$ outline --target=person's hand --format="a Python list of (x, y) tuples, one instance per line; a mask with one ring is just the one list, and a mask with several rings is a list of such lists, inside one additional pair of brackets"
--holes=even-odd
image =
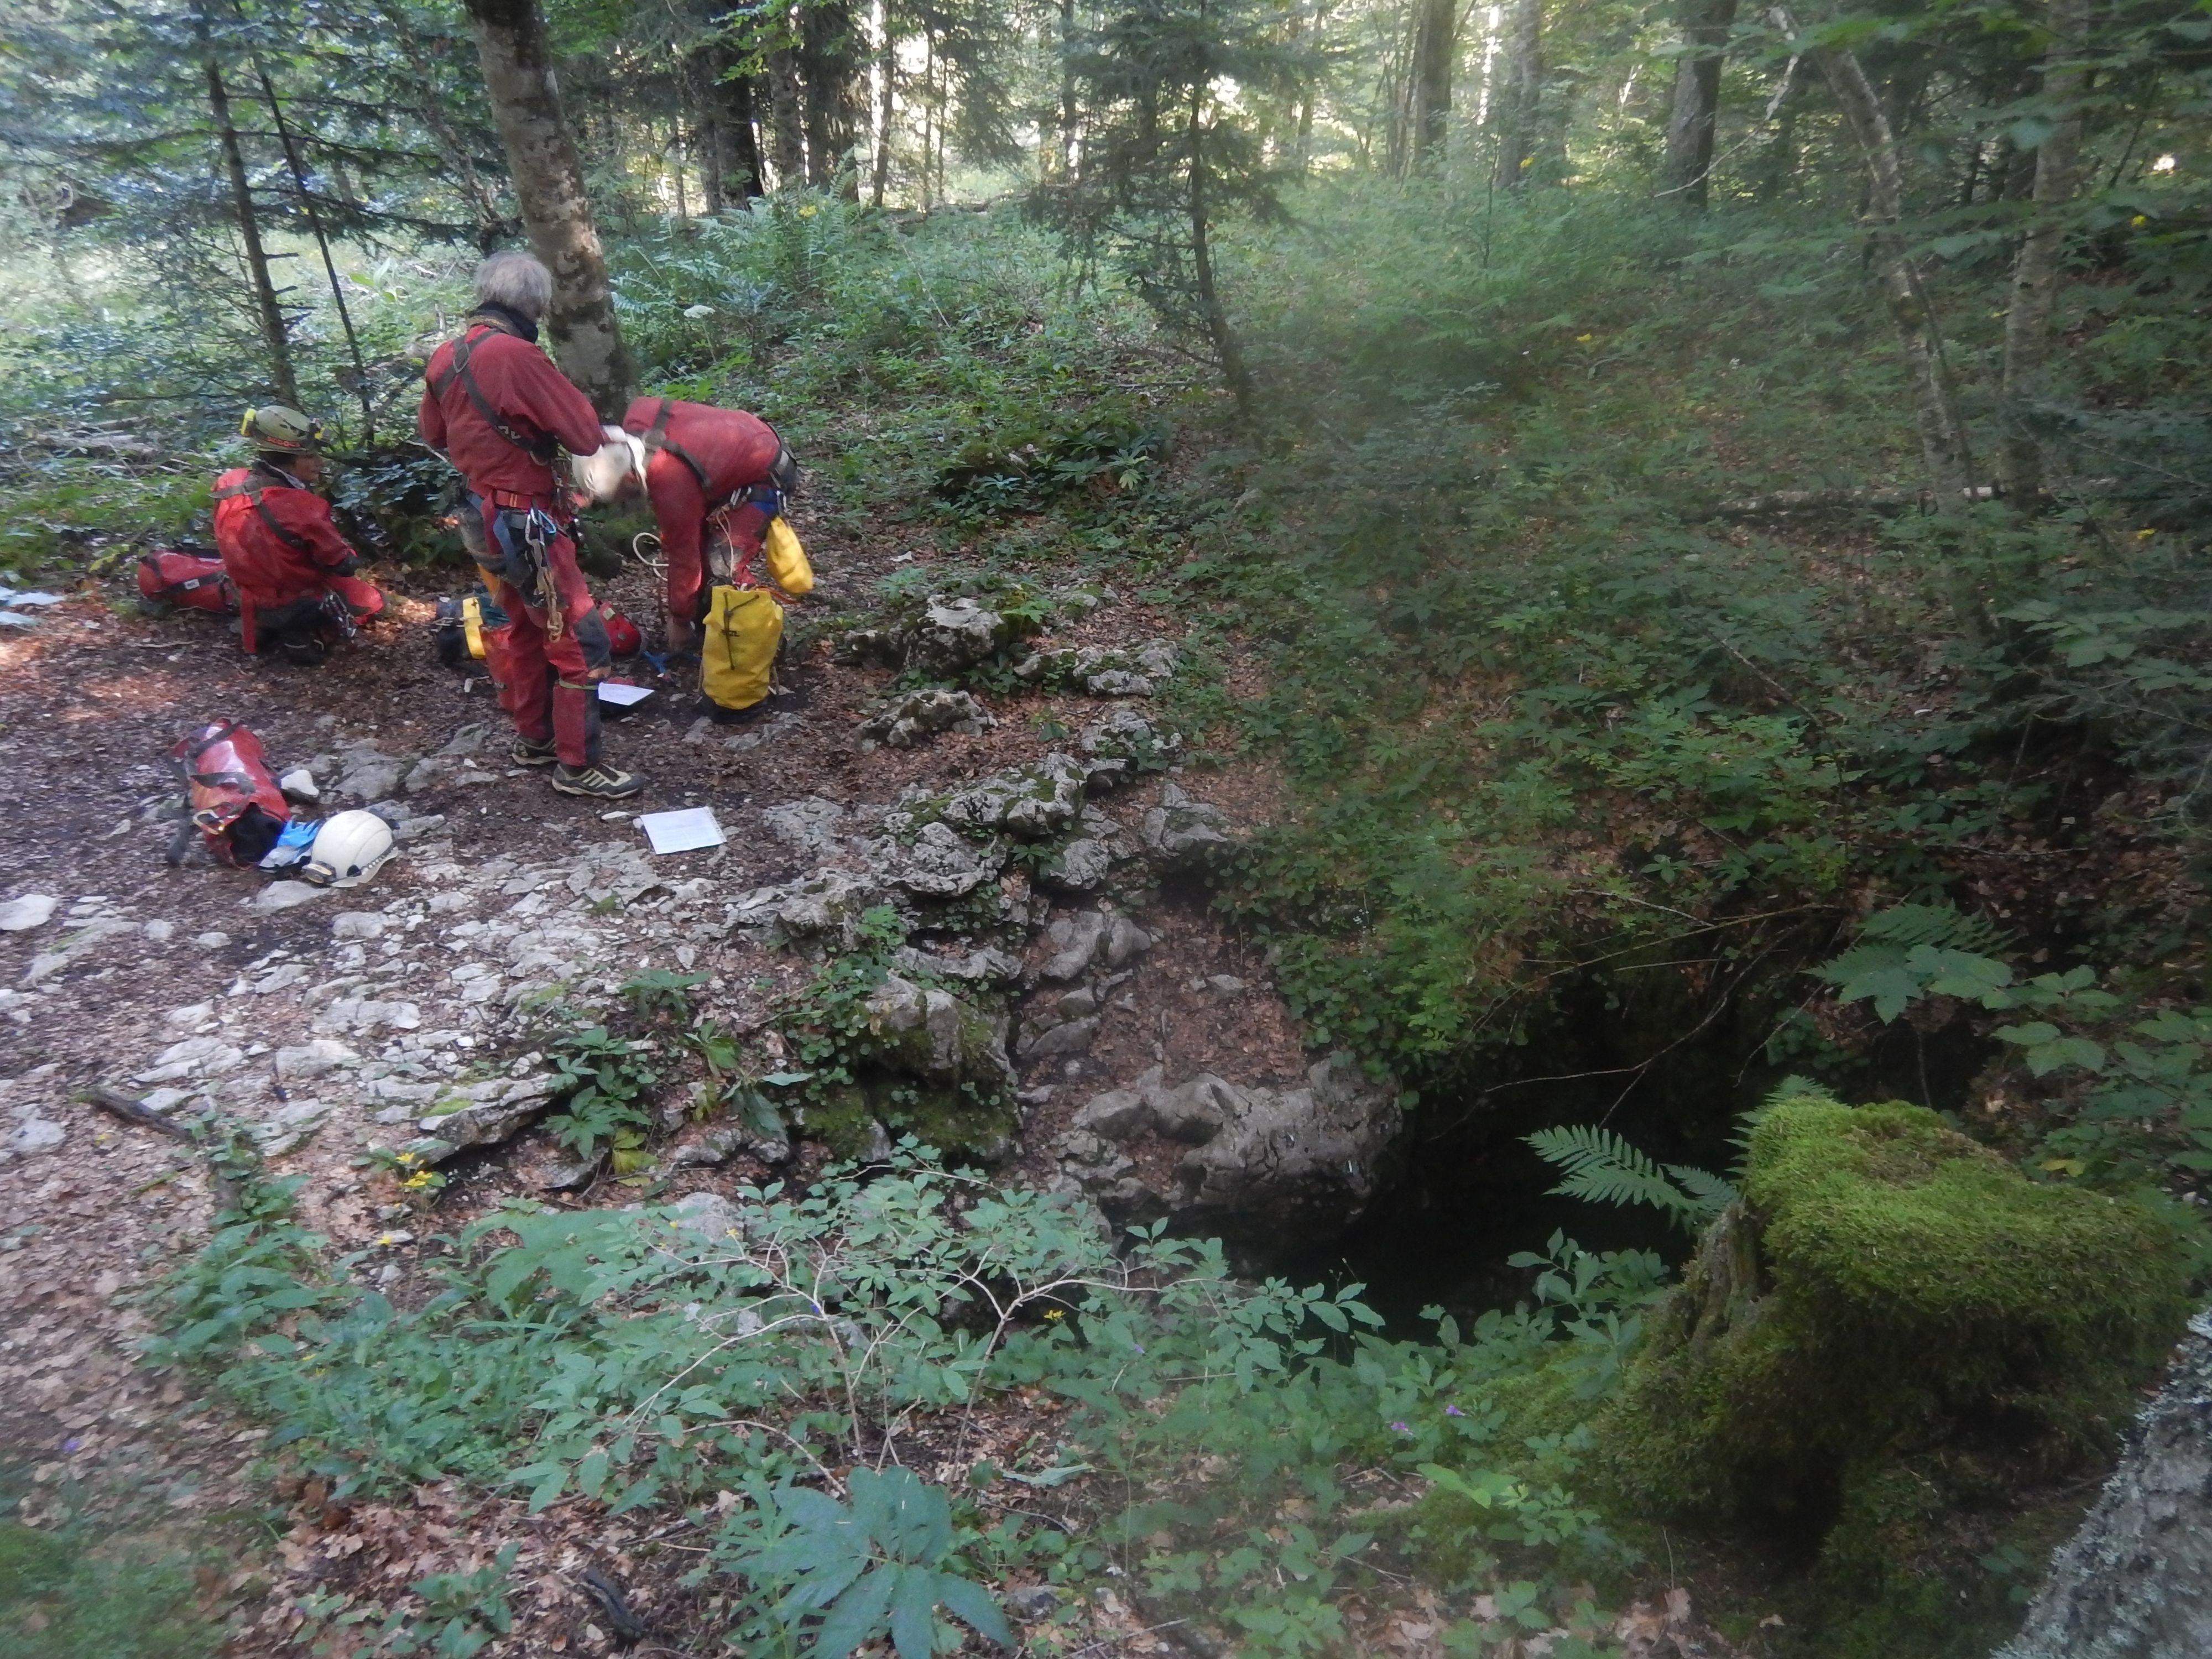
[(667, 627), (667, 648), (672, 654), (694, 652), (698, 648), (700, 632), (697, 627), (690, 621), (672, 618)]

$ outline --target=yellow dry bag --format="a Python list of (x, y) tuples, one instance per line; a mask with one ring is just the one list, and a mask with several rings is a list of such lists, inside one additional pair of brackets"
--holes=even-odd
[(781, 515), (769, 520), (764, 540), (764, 557), (769, 576), (781, 591), (794, 599), (805, 596), (815, 586), (815, 576), (799, 539)]
[(477, 597), (471, 595), (463, 599), (461, 608), (464, 635), (469, 656), (475, 660), (483, 660), (487, 653), (484, 641), (482, 603)]
[(702, 639), (702, 692), (718, 707), (735, 710), (749, 708), (764, 699), (769, 692), (771, 669), (782, 636), (782, 608), (765, 589), (714, 586)]

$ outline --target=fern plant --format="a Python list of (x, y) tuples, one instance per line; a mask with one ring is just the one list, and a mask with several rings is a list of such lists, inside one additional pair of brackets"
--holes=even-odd
[(1551, 1193), (1620, 1206), (1647, 1205), (1658, 1209), (1685, 1231), (1694, 1232), (1717, 1216), (1737, 1194), (1733, 1185), (1721, 1176), (1692, 1165), (1660, 1165), (1616, 1133), (1600, 1126), (1577, 1125), (1548, 1128), (1527, 1137), (1527, 1141), (1547, 1162), (1565, 1171), (1565, 1178)]

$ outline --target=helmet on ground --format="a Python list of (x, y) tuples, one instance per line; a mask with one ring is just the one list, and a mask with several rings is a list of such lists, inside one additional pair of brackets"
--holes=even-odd
[(314, 885), (343, 888), (358, 885), (370, 879), (397, 851), (391, 824), (374, 812), (356, 809), (339, 812), (325, 822), (317, 832), (301, 878)]
[(642, 648), (642, 636), (636, 624), (625, 616), (608, 607), (602, 611), (612, 655), (618, 658), (634, 657)]
[(571, 470), (575, 487), (602, 503), (614, 499), (628, 480), (634, 478), (642, 484), (646, 475), (647, 456), (642, 439), (617, 427), (608, 425), (602, 428), (605, 442), (592, 455), (572, 457)]
[(240, 434), (258, 449), (292, 453), (320, 454), (324, 434), (320, 424), (299, 411), (287, 406), (275, 404), (246, 410), (240, 424)]

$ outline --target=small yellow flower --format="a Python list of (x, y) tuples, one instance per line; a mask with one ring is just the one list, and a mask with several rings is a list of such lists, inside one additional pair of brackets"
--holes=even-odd
[(818, 210), (817, 205), (810, 204), (800, 207), (799, 210), (799, 216), (803, 218), (813, 216)]
[(1052, 1308), (1045, 1310), (1043, 1316), (1047, 1321), (1057, 1321), (1062, 1318), (1064, 1310), (1058, 1308)]
[(2130, 228), (2142, 228), (2148, 222), (2147, 216), (2138, 214), (2130, 219)]
[(394, 1244), (397, 1241), (397, 1234), (388, 1231), (380, 1235), (376, 1241), (377, 1244), (380, 1246), (387, 1246)]
[(1577, 343), (1587, 343), (1594, 339), (1594, 334), (1585, 333), (1577, 337)]
[(2154, 536), (2157, 532), (2155, 529), (2151, 527), (2138, 529), (2136, 533), (2139, 540), (2148, 539)]
[(419, 1189), (431, 1184), (436, 1178), (434, 1172), (426, 1169), (417, 1171), (401, 1182), (402, 1187), (410, 1189)]

